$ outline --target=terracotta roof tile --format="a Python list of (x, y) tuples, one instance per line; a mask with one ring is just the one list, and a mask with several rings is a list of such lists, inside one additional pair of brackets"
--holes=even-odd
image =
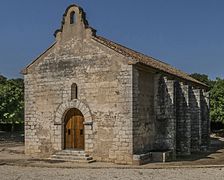
[(193, 78), (189, 75), (186, 73), (182, 72), (182, 71), (175, 68), (168, 64), (156, 59), (143, 54), (128, 48), (124, 46), (119, 44), (100, 36), (94, 36), (93, 39), (102, 44), (110, 48), (123, 55), (127, 57), (130, 57), (136, 60), (137, 62), (142, 63), (155, 69), (173, 76), (178, 77), (181, 79), (189, 81), (193, 83), (204, 87), (207, 88), (207, 85)]

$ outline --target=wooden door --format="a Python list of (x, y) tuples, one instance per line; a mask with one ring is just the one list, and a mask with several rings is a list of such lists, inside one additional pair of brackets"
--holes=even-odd
[(83, 121), (84, 123), (84, 118), (80, 111), (76, 109), (72, 109), (67, 113), (65, 121), (66, 122), (65, 129), (65, 149), (84, 149), (84, 128)]

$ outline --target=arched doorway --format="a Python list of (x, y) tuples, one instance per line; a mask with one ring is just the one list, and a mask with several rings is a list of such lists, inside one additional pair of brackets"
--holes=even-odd
[(64, 130), (65, 136), (65, 141), (64, 148), (67, 149), (77, 149), (84, 150), (84, 117), (82, 113), (78, 109), (74, 108), (72, 108), (66, 113), (65, 118), (65, 125)]

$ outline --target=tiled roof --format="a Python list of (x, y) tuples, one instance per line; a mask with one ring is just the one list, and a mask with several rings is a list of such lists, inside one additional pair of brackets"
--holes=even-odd
[(128, 57), (132, 58), (138, 62), (148, 66), (159, 71), (169, 75), (177, 77), (183, 80), (193, 82), (191, 83), (196, 84), (204, 87), (207, 88), (207, 85), (193, 78), (189, 75), (175, 68), (168, 64), (151, 57), (148, 56), (133, 50), (114, 42), (107, 39), (103, 37), (97, 35), (93, 37), (93, 39), (102, 44), (125, 56)]

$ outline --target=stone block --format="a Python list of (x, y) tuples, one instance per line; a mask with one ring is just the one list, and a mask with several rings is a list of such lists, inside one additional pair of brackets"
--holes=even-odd
[(172, 160), (173, 156), (173, 153), (170, 151), (167, 151), (163, 152), (151, 152), (151, 158), (152, 162), (162, 162), (164, 163)]

